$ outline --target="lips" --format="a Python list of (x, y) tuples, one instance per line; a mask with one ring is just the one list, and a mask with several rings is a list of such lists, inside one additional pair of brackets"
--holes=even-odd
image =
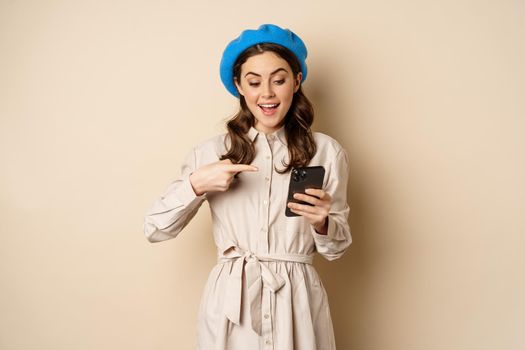
[(263, 104), (258, 104), (258, 105), (266, 115), (270, 115), (274, 113), (279, 105), (281, 104), (277, 103), (265, 103)]

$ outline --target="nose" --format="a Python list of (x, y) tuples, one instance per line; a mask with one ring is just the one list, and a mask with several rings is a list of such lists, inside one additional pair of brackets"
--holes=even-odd
[(271, 84), (272, 83), (265, 83), (263, 87), (263, 97), (268, 98), (274, 97), (275, 95), (274, 90), (273, 92), (273, 88)]

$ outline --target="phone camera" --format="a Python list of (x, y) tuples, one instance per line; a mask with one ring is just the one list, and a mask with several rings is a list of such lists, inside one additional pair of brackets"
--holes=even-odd
[(292, 172), (292, 177), (295, 182), (305, 181), (304, 180), (306, 177), (307, 171), (303, 169), (293, 169)]

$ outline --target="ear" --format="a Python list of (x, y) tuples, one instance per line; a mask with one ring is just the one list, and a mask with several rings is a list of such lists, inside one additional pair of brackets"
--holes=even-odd
[(239, 94), (244, 96), (244, 93), (242, 88), (236, 77), (234, 77), (234, 81), (235, 85), (236, 86), (239, 93)]
[(294, 92), (295, 94), (298, 90), (301, 84), (302, 78), (302, 72), (299, 72), (294, 80)]

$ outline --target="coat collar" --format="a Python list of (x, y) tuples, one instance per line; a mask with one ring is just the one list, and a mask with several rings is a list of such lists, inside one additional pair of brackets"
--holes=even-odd
[(257, 135), (261, 134), (265, 137), (267, 137), (271, 135), (275, 136), (284, 146), (287, 146), (287, 143), (285, 130), (284, 123), (279, 129), (269, 134), (264, 134), (263, 132), (259, 131), (252, 126), (250, 128), (247, 134), (252, 142), (254, 141), (257, 136)]

